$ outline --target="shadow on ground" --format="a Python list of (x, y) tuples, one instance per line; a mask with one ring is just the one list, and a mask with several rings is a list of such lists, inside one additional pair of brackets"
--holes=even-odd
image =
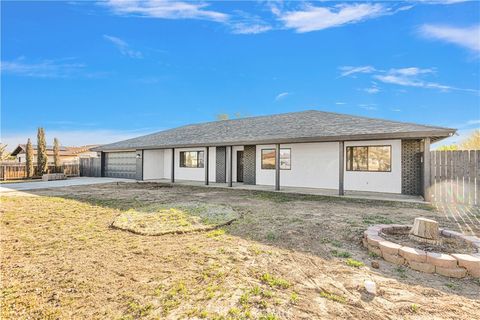
[[(118, 291), (107, 290), (105, 301), (119, 295), (124, 295), (117, 303), (121, 316), (153, 315), (159, 307), (163, 317), (173, 317), (190, 314), (201, 318), (201, 313), (235, 316), (236, 308), (242, 317), (250, 312), (255, 316), (274, 314), (280, 318), (321, 317), (349, 317), (371, 319), (380, 319), (397, 316), (470, 317), (477, 315), (480, 305), (479, 283), (471, 279), (450, 279), (437, 275), (425, 274), (392, 265), (368, 254), (361, 244), (362, 233), (368, 225), (382, 223), (412, 224), (414, 218), (420, 216), (436, 219), (442, 227), (458, 230), (458, 225), (432, 208), (425, 205), (396, 202), (334, 198), (330, 197), (241, 190), (233, 190), (146, 183), (120, 183), (31, 191), (28, 195), (57, 197), (61, 203), (47, 205), (47, 211), (37, 219), (42, 228), (39, 232), (46, 237), (56, 235), (76, 251), (81, 264), (102, 266), (91, 268), (101, 276), (102, 267), (106, 277)], [(186, 201), (230, 206), (243, 216), (224, 228), (225, 233), (197, 233), (154, 237), (135, 235), (107, 228), (109, 221), (119, 213), (129, 210), (140, 210), (156, 204), (168, 204)], [(28, 223), (35, 221), (35, 217), (16, 218), (12, 216), (1, 219), (10, 223), (21, 223), (22, 228), (12, 228), (6, 239), (11, 242), (16, 237), (23, 237), (24, 246), (11, 245), (10, 249), (30, 251), (31, 239), (27, 240)], [(57, 255), (66, 250), (57, 243), (38, 238), (37, 246), (47, 254)], [(372, 279), (379, 284), (379, 294), (375, 297), (367, 294), (362, 287), (364, 279)], [(51, 226), (52, 214), (62, 215), (60, 222), (69, 222), (71, 226)], [(362, 262), (366, 265), (359, 268), (348, 265), (349, 258)], [(15, 263), (32, 263), (27, 257), (15, 258)], [(82, 203), (65, 214), (62, 210), (63, 206), (76, 206), (78, 201)], [(147, 299), (146, 288), (159, 299)], [(370, 267), (372, 260), (379, 261), (380, 269)], [(100, 308), (110, 316), (117, 314), (109, 309)], [(93, 231), (76, 232), (90, 225)], [(128, 304), (133, 302), (140, 305), (133, 310)], [(87, 282), (98, 278), (85, 276)], [(48, 260), (35, 261), (40, 266)], [(59, 271), (57, 266), (47, 272)], [(92, 299), (92, 305), (100, 303)], [(11, 278), (16, 274), (10, 270)]]

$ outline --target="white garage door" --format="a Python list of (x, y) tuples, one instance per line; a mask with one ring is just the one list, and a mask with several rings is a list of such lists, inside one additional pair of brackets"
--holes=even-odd
[(123, 178), (136, 179), (136, 152), (109, 152), (105, 154), (105, 177)]

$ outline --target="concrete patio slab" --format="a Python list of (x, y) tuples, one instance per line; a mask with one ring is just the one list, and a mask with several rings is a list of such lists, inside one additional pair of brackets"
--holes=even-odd
[[(216, 183), (210, 182), (209, 185), (205, 185), (203, 181), (180, 180), (176, 180), (174, 184), (182, 185), (201, 186), (205, 187), (239, 189), (248, 190), (266, 191), (286, 193), (294, 193), (308, 195), (314, 195), (338, 197), (349, 198), (362, 199), (377, 200), (396, 201), (416, 203), (425, 203), (421, 196), (415, 196), (387, 193), (352, 191), (345, 191), (345, 195), (342, 196), (338, 195), (338, 190), (334, 189), (307, 188), (303, 187), (281, 187), (281, 191), (275, 191), (274, 186), (262, 185), (246, 185), (242, 183), (233, 183), (233, 187), (228, 187), (226, 183)], [(172, 183), (169, 179), (160, 179), (156, 180), (147, 180), (141, 182)]]
[(0, 193), (31, 190), (51, 188), (66, 187), (70, 186), (85, 185), (98, 184), (116, 182), (135, 182), (135, 180), (128, 179), (97, 177), (75, 177), (64, 180), (48, 181), (36, 181), (28, 182), (10, 183), (12, 184), (7, 183), (0, 185)]

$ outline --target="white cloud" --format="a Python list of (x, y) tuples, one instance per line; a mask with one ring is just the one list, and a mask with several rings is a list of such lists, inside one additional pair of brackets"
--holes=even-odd
[[(407, 68), (394, 68), (387, 71), (382, 70), (369, 66), (354, 67), (350, 66), (346, 67), (345, 66), (339, 68), (341, 72), (339, 77), (354, 76), (358, 73), (369, 73), (373, 79), (380, 81), (384, 83), (393, 84), (401, 86), (434, 89), (445, 91), (461, 91), (479, 94), (480, 91), (475, 89), (461, 88), (425, 80), (422, 77), (435, 73), (435, 69), (431, 68), (405, 67)], [(367, 92), (372, 93), (377, 93), (376, 86), (372, 88), (363, 89)]]
[(270, 30), (273, 28), (269, 25), (263, 24), (252, 24), (241, 22), (243, 23), (235, 23), (231, 25), (232, 33), (237, 34), (257, 34), (265, 32)]
[(357, 67), (349, 66), (343, 66), (339, 68), (341, 71), (341, 77), (350, 76), (357, 73), (372, 73), (376, 71), (376, 70), (374, 67), (370, 66), (361, 66)]
[(450, 43), (466, 48), (475, 52), (480, 53), (480, 24), (478, 25), (463, 28), (443, 25), (437, 25), (428, 24), (421, 26), (419, 30), (421, 35), (427, 38), (431, 39), (444, 41)]
[(423, 68), (413, 67), (406, 67), (408, 68), (391, 69), (390, 72), (396, 74), (404, 76), (415, 76), (420, 74), (424, 74), (433, 73), (434, 71), (433, 69), (427, 68), (421, 69)]
[(459, 88), (434, 82), (427, 81), (420, 78), (419, 76), (423, 74), (427, 74), (435, 72), (431, 69), (424, 69), (413, 67), (408, 68), (391, 69), (385, 74), (380, 74), (374, 75), (374, 78), (385, 83), (400, 85), (400, 86), (415, 87), (433, 89), (437, 89), (443, 91), (452, 91), (450, 90), (464, 91), (478, 93), (478, 90), (471, 89), (467, 89)]
[(334, 27), (338, 27), (347, 24), (357, 23), (366, 20), (375, 18), (384, 15), (392, 13), (391, 9), (379, 3), (363, 3), (359, 4), (342, 4), (331, 7), (318, 7), (310, 5), (305, 5), (303, 9), (296, 11), (281, 12), (277, 7), (273, 11), (283, 23), (286, 28), (294, 29), (295, 31), (300, 33), (321, 30)]
[[(95, 144), (105, 144), (127, 139), (147, 134), (152, 132), (152, 130), (141, 129), (137, 130), (127, 130), (123, 131), (117, 130), (100, 129), (78, 130), (49, 130), (47, 126), (46, 131), (46, 139), (48, 144), (52, 144), (54, 137), (57, 137), (63, 146), (77, 146)], [(8, 133), (2, 132), (2, 140), (1, 142), (8, 145), (7, 150), (11, 151), (19, 144), (24, 144), (29, 137), (33, 143), (36, 143), (36, 137), (37, 133), (35, 129), (34, 131), (10, 132)]]
[(278, 101), (283, 99), (287, 97), (290, 93), (288, 92), (283, 92), (279, 94), (275, 97), (275, 101)]
[(219, 22), (224, 22), (228, 20), (229, 16), (228, 14), (205, 9), (210, 5), (202, 2), (190, 2), (178, 1), (156, 0), (110, 0), (100, 4), (108, 6), (115, 13), (121, 15), (134, 15), (146, 17), (168, 19), (197, 19), (214, 21)]
[(85, 63), (65, 62), (72, 59), (50, 60), (45, 60), (35, 63), (24, 62), (24, 58), (20, 58), (13, 61), (2, 61), (0, 67), (1, 73), (10, 74), (30, 77), (45, 78), (66, 78), (78, 74), (85, 68)]
[(363, 109), (370, 111), (374, 111), (379, 109), (375, 106), (377, 105), (371, 104), (359, 104), (358, 106)]
[(126, 16), (136, 16), (163, 19), (195, 19), (213, 21), (226, 25), (231, 32), (235, 34), (259, 34), (271, 30), (272, 26), (265, 22), (260, 17), (249, 14), (242, 11), (237, 11), (233, 14), (227, 14), (222, 12), (211, 10), (206, 10), (209, 4), (204, 2), (184, 1), (150, 0), (111, 0), (104, 2), (100, 2), (100, 4), (109, 7), (114, 14)]
[(470, 126), (471, 125), (480, 125), (480, 120), (478, 119), (473, 119), (475, 120), (470, 120), (465, 123)]
[(344, 105), (347, 103), (343, 102), (335, 102), (336, 105)]
[(236, 15), (231, 15), (229, 21), (226, 23), (234, 34), (256, 34), (265, 32), (274, 29), (271, 25), (263, 20), (260, 16), (251, 14), (240, 10), (237, 10), (233, 12)]
[(364, 91), (370, 94), (376, 94), (376, 93), (380, 92), (380, 89), (376, 87), (371, 87), (369, 88), (365, 88)]
[(131, 58), (142, 58), (143, 56), (141, 52), (140, 51), (132, 50), (128, 44), (128, 43), (121, 39), (120, 38), (108, 35), (103, 35), (104, 39), (114, 44), (120, 52), (123, 55), (127, 56)]
[(465, 2), (472, 1), (470, 0), (416, 0), (419, 2), (423, 4), (431, 4), (448, 5), (455, 4)]
[(361, 89), (365, 92), (371, 94), (376, 94), (381, 91), (378, 87), (376, 82), (372, 82), (372, 85), (368, 88)]

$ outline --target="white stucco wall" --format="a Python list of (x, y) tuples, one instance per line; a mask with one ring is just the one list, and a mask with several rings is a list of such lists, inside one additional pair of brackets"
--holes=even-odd
[(155, 150), (144, 150), (143, 159), (143, 179), (145, 180), (160, 179), (165, 178), (164, 171), (164, 150), (160, 149)]
[(367, 191), (393, 193), (401, 193), (401, 140), (376, 140), (374, 141), (365, 141), (345, 142), (345, 157), (346, 155), (346, 146), (353, 146), (384, 145), (391, 145), (392, 147), (391, 172), (372, 172), (350, 171), (345, 171), (344, 182), (344, 186), (345, 190)]
[(208, 162), (209, 166), (209, 181), (211, 182), (215, 182), (216, 180), (216, 147), (210, 147), (209, 150), (209, 158)]
[[(339, 177), (339, 142), (318, 143), (282, 144), (282, 148), (291, 148), (291, 170), (281, 170), (280, 186), (338, 189)], [(392, 155), (391, 172), (372, 172), (344, 171), (344, 190), (369, 191), (378, 192), (401, 193), (401, 140), (377, 140), (373, 141), (359, 141), (345, 142), (345, 158), (347, 146), (392, 145)], [(155, 179), (171, 179), (171, 148), (162, 150), (144, 150), (144, 180)], [(205, 168), (180, 168), (180, 151), (205, 151), (205, 148), (182, 148), (175, 150), (175, 180), (182, 180), (205, 181)], [(274, 149), (275, 145), (257, 145), (256, 150), (256, 184), (261, 185), (275, 185), (275, 170), (261, 169), (261, 149)], [(216, 165), (216, 147), (209, 147), (209, 181), (215, 182), (216, 175), (215, 171)], [(237, 151), (244, 150), (243, 146), (235, 146), (233, 150), (232, 168), (233, 180), (236, 183), (237, 173)]]
[[(328, 142), (324, 143), (311, 143), (289, 144), (282, 144), (281, 148), (291, 148), (291, 170), (280, 170), (280, 182), (281, 186), (303, 187), (322, 188), (338, 188), (339, 164), (338, 158), (339, 154), (339, 144), (336, 142)], [(260, 185), (275, 185), (275, 170), (261, 168), (261, 150), (266, 149), (275, 148), (275, 145), (258, 145), (256, 149), (256, 183)]]
[(180, 167), (180, 152), (185, 151), (203, 151), (205, 152), (205, 148), (180, 148), (175, 150), (175, 179), (182, 180), (205, 181), (205, 168), (186, 168)]
[(163, 170), (165, 179), (171, 179), (171, 170), (172, 164), (171, 166), (172, 154), (172, 150), (170, 149), (164, 149), (164, 157), (163, 164), (164, 168)]

